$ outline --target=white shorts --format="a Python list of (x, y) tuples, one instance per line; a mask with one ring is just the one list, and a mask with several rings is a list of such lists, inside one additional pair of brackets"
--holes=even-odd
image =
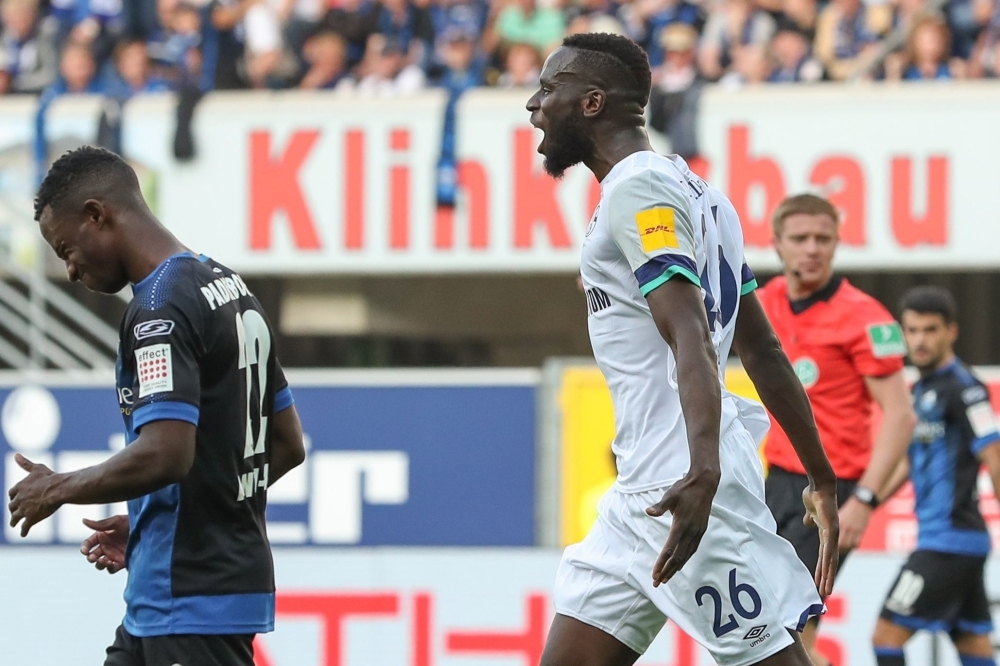
[(719, 666), (743, 666), (759, 662), (793, 643), (786, 628), (801, 631), (807, 619), (824, 611), (810, 572), (802, 565), (790, 543), (776, 535), (776, 525), (764, 501), (763, 472), (754, 440), (738, 420), (723, 435), (720, 450), (721, 478), (706, 532), (696, 553), (667, 584), (653, 588), (652, 569), (667, 538), (672, 521), (670, 514), (655, 519), (644, 511), (662, 498), (664, 489), (628, 494), (614, 487), (601, 499), (596, 522), (583, 542), (566, 548), (558, 571), (554, 599), (556, 611), (602, 630), (642, 655), (669, 618), (709, 651)]

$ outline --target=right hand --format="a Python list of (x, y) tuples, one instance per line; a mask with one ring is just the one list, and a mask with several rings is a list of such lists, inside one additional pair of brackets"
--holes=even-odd
[(835, 490), (822, 490), (807, 486), (803, 491), (803, 502), (807, 511), (803, 521), (805, 525), (818, 527), (820, 543), (819, 557), (814, 580), (820, 595), (824, 599), (831, 594), (839, 562), (839, 519), (837, 499)]
[(96, 532), (81, 543), (81, 553), (99, 570), (107, 570), (109, 574), (113, 574), (125, 568), (125, 554), (129, 531), (129, 523), (127, 515), (117, 515), (106, 519), (96, 521), (88, 519), (83, 519), (83, 524)]

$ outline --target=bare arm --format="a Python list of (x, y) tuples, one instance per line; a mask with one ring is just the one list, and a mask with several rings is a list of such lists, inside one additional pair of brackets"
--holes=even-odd
[(887, 482), (877, 494), (879, 501), (884, 502), (888, 500), (897, 493), (902, 486), (909, 480), (910, 470), (909, 458), (903, 458), (897, 465)]
[[(869, 392), (882, 409), (884, 416), (876, 435), (871, 458), (864, 473), (858, 482), (858, 486), (877, 493), (879, 489), (887, 488), (888, 482), (899, 464), (905, 457), (917, 419), (911, 403), (911, 399), (901, 370), (883, 377), (864, 377)], [(872, 508), (853, 496), (846, 501), (841, 510), (841, 550), (847, 551), (858, 546), (865, 532)]]
[(297, 411), (294, 405), (274, 415), (274, 423), (271, 442), (272, 448), (270, 467), (270, 485), (274, 483), (292, 469), (303, 463), (306, 456), (301, 425)]
[(135, 441), (103, 463), (72, 472), (56, 474), (46, 466), (33, 463), (19, 454), (15, 460), (29, 475), (9, 491), (12, 528), (23, 519), (22, 536), (26, 535), (30, 527), (51, 515), (63, 504), (105, 504), (137, 498), (184, 479), (192, 466), (195, 454), (196, 427), (189, 422), (174, 420), (160, 420), (146, 424)]
[(995, 496), (1000, 497), (1000, 441), (984, 448), (979, 454), (979, 459), (986, 465), (994, 490)]
[(700, 288), (683, 278), (674, 278), (655, 289), (646, 296), (653, 319), (660, 334), (669, 346), (676, 361), (680, 401), (686, 427), (691, 461), (689, 472), (668, 490), (660, 501), (647, 509), (647, 514), (656, 517), (672, 512), (672, 522), (668, 538), (653, 569), (654, 586), (667, 582), (694, 554), (707, 528), (712, 504), (720, 479), (719, 443), (721, 412), (721, 391), (716, 358)]
[(788, 436), (807, 473), (810, 485), (803, 493), (806, 515), (803, 521), (808, 525), (816, 525), (819, 531), (820, 543), (819, 561), (813, 578), (822, 597), (831, 594), (838, 565), (839, 524), (837, 511), (836, 478), (821, 443), (808, 398), (790, 363), (754, 291), (750, 291), (741, 298), (733, 346), (764, 404)]
[(835, 492), (836, 478), (821, 443), (809, 401), (755, 293), (751, 292), (741, 298), (734, 341), (734, 347), (765, 406), (786, 433), (802, 463), (813, 486)]

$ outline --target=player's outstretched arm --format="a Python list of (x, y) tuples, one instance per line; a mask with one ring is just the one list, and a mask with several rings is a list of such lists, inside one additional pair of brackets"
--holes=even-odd
[(1000, 498), (1000, 439), (982, 449), (978, 454), (979, 459), (986, 465), (994, 489), (994, 493), (996, 497)]
[(755, 293), (751, 291), (741, 298), (734, 341), (734, 347), (764, 404), (788, 436), (808, 475), (810, 485), (803, 494), (807, 510), (806, 523), (815, 523), (819, 527), (821, 547), (819, 564), (815, 576), (817, 586), (823, 597), (831, 593), (838, 562), (839, 523), (837, 513), (836, 478), (821, 443), (809, 401)]
[(179, 482), (186, 476), (194, 461), (196, 427), (187, 421), (161, 420), (148, 423), (142, 427), (140, 436), (130, 445), (101, 464), (72, 472), (57, 474), (44, 465), (36, 464), (19, 454), (14, 457), (16, 461), (29, 475), (9, 490), (11, 519), (10, 524), (13, 528), (22, 521), (21, 536), (27, 535), (31, 527), (48, 517), (64, 504), (107, 504), (141, 497), (173, 483)]
[(306, 456), (301, 423), (294, 405), (274, 414), (274, 426), (272, 432), (272, 453), (270, 465), (270, 486), (292, 469), (303, 463)]
[(679, 395), (687, 432), (691, 462), (688, 474), (668, 490), (661, 501), (646, 510), (650, 516), (661, 516), (668, 511), (672, 513), (672, 523), (667, 541), (653, 569), (654, 586), (667, 582), (695, 552), (707, 528), (713, 499), (720, 480), (719, 444), (721, 412), (721, 392), (718, 374), (718, 365), (700, 288), (684, 278), (675, 278), (654, 289), (646, 296), (653, 319), (661, 335), (670, 347), (676, 360)]
[[(870, 490), (881, 496), (880, 489), (886, 489), (897, 467), (905, 458), (917, 420), (903, 374), (902, 370), (884, 376), (864, 378), (868, 391), (883, 412), (883, 418), (876, 434), (871, 457), (863, 475), (856, 486)], [(840, 510), (841, 522), (840, 550), (845, 551), (855, 548), (860, 542), (866, 529), (872, 508), (855, 497), (850, 497)]]

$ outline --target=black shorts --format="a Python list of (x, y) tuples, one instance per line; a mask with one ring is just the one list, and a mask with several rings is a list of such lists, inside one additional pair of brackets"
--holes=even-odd
[[(803, 525), (805, 510), (801, 495), (808, 485), (808, 479), (806, 475), (792, 473), (780, 468), (771, 466), (765, 484), (765, 501), (777, 524), (777, 534), (791, 543), (800, 559), (806, 566), (810, 573), (815, 573), (819, 555), (819, 538), (817, 528)], [(857, 482), (853, 480), (845, 480), (837, 479), (837, 496), (838, 506), (842, 506), (852, 494)], [(847, 555), (841, 553), (841, 565)]]
[(985, 557), (952, 554), (919, 549), (911, 554), (891, 588), (880, 616), (897, 625), (914, 630), (943, 631), (954, 633), (989, 634), (992, 628), (991, 613), (984, 582)]
[(116, 632), (114, 644), (107, 649), (107, 656), (104, 666), (254, 666), (253, 645), (254, 634), (226, 635), (169, 635), (141, 638), (132, 636), (121, 625)]

